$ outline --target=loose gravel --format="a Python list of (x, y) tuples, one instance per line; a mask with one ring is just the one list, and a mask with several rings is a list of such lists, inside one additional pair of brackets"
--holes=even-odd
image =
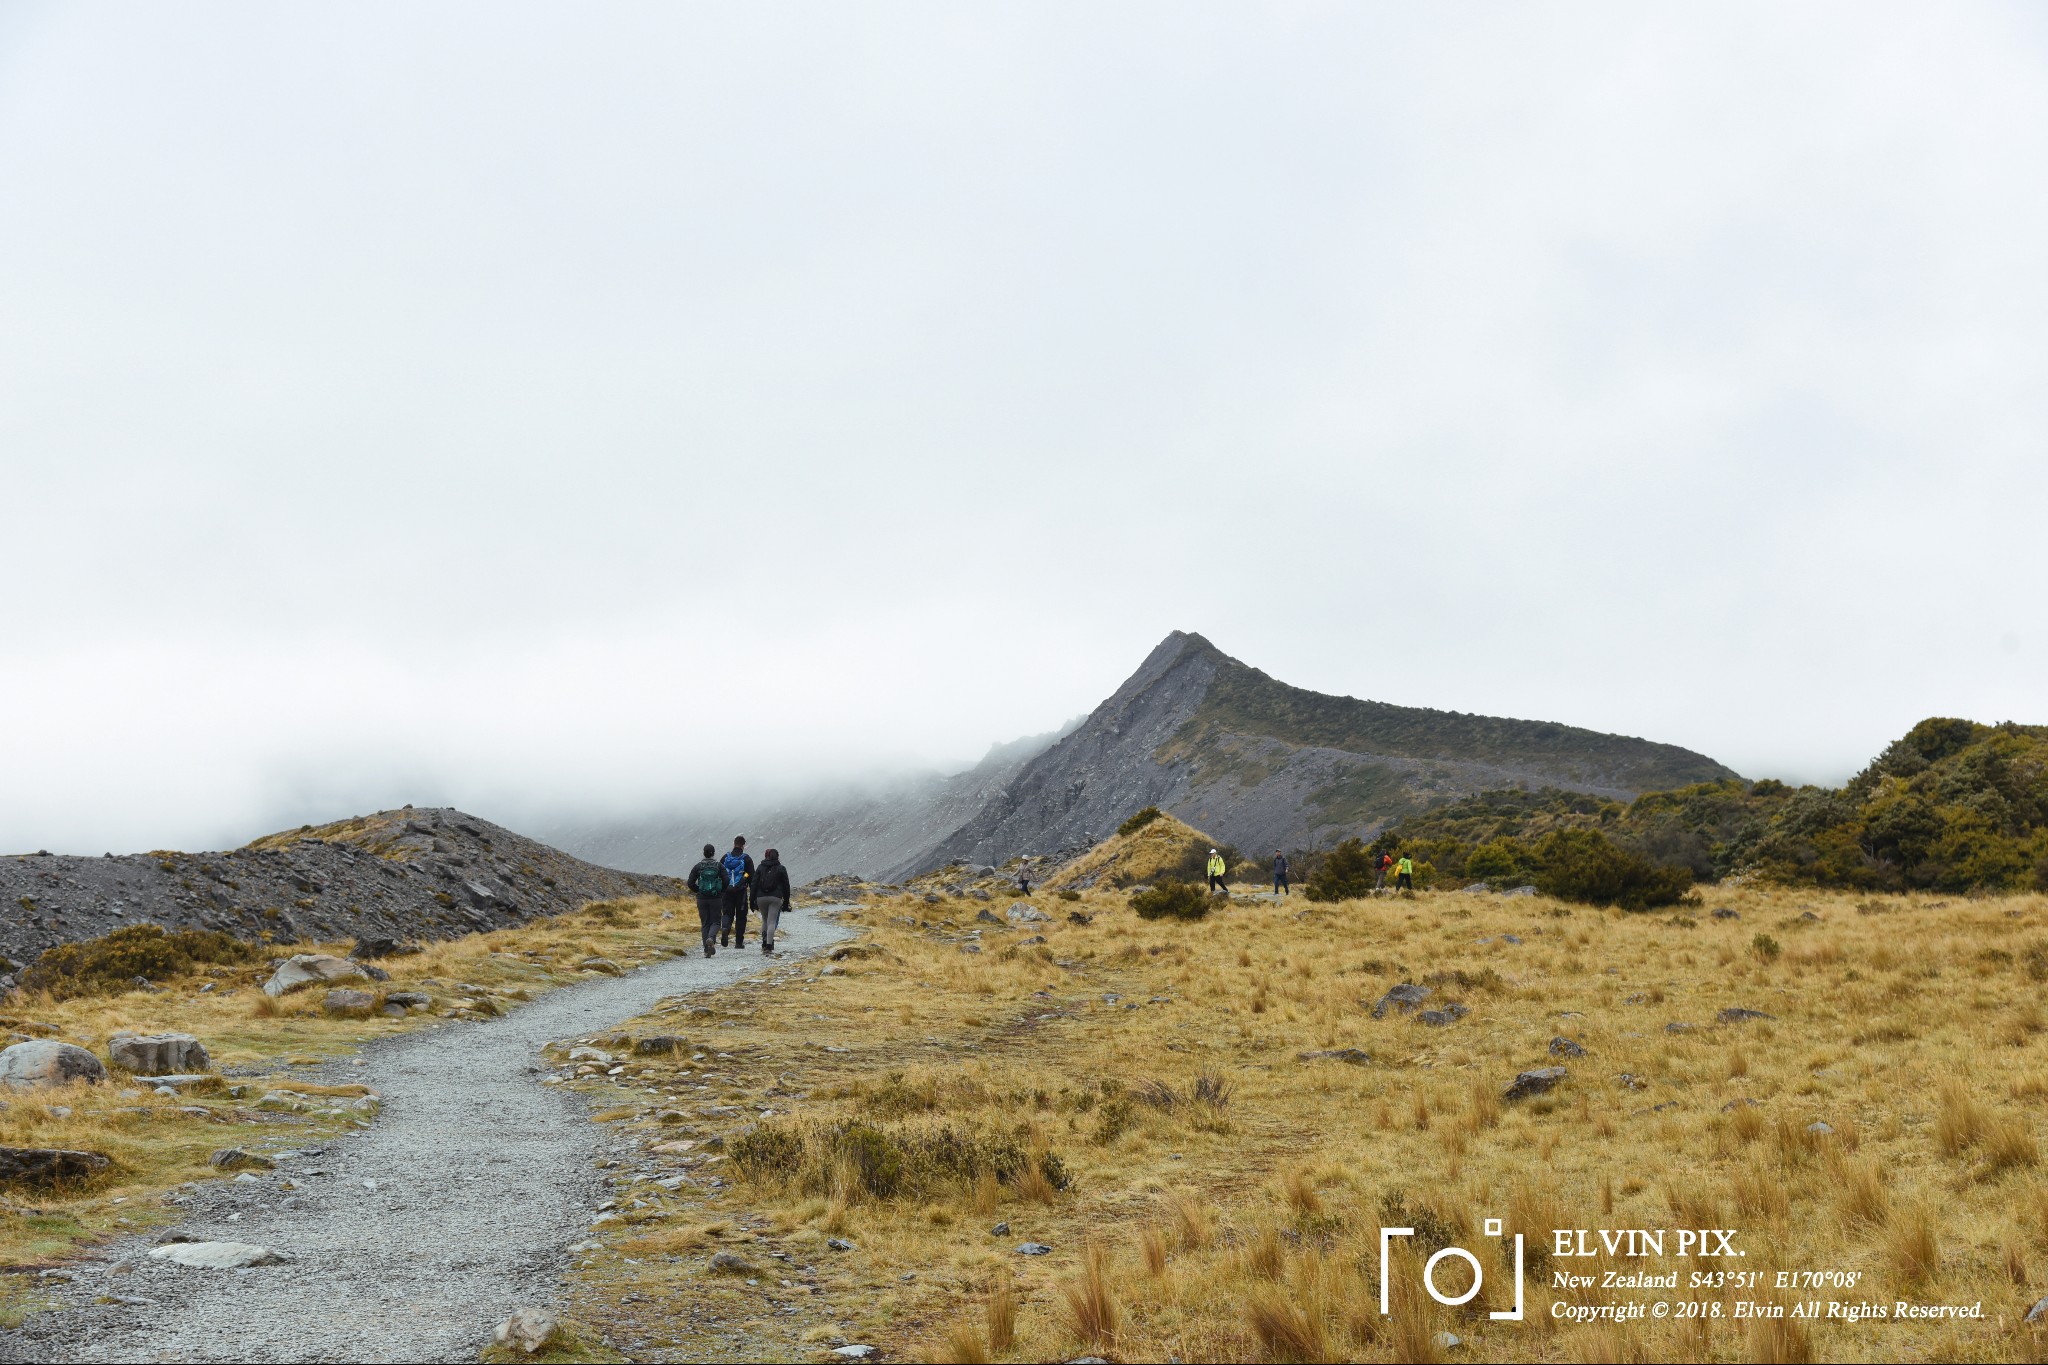
[[(198, 1238), (256, 1243), (290, 1254), (292, 1262), (237, 1271), (187, 1269), (148, 1259), (149, 1240), (119, 1243), (50, 1288), (61, 1305), (0, 1336), (0, 1359), (26, 1361), (474, 1361), (496, 1325), (520, 1305), (550, 1306), (570, 1261), (568, 1246), (590, 1235), (591, 1219), (610, 1190), (596, 1162), (616, 1139), (588, 1120), (579, 1096), (538, 1083), (544, 1044), (610, 1029), (670, 996), (711, 989), (762, 969), (764, 958), (751, 946), (706, 959), (695, 955), (560, 989), (497, 1020), (439, 1026), (370, 1046), (366, 1065), (332, 1068), (331, 1079), (361, 1081), (382, 1093), (385, 1108), (370, 1129), (290, 1160), (252, 1182), (206, 1181), (192, 1194), (180, 1232)], [(783, 921), (781, 960), (817, 952), (850, 935), (848, 928), (808, 911)]]

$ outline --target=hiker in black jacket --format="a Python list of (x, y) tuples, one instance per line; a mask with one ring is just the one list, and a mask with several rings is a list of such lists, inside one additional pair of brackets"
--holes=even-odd
[(721, 946), (730, 941), (735, 948), (743, 945), (748, 910), (752, 902), (755, 861), (745, 850), (744, 836), (735, 836), (732, 848), (720, 861), (726, 878), (720, 938)]
[(715, 845), (708, 843), (703, 846), (703, 859), (688, 872), (687, 881), (696, 896), (705, 957), (715, 955), (714, 940), (722, 924), (725, 889), (725, 873), (715, 855)]
[(792, 900), (791, 884), (787, 868), (780, 862), (778, 849), (769, 848), (757, 869), (753, 881), (754, 906), (760, 918), (760, 943), (762, 954), (772, 954), (780, 915)]

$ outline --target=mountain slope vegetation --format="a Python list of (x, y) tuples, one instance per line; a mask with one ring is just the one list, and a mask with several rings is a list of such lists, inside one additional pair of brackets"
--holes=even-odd
[(1409, 818), (1378, 836), (1372, 848), (1403, 848), (1437, 880), (1540, 881), (1543, 842), (1564, 831), (1596, 832), (1621, 848), (1708, 881), (1744, 872), (1782, 883), (1894, 892), (1916, 890), (1953, 892), (2048, 889), (2048, 727), (1931, 717), (1914, 726), (1840, 789), (1727, 779), (1645, 794), (1628, 803), (1560, 790), (1487, 792)]

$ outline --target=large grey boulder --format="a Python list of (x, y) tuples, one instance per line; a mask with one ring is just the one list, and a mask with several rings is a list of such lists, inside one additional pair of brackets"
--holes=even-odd
[(376, 999), (371, 992), (357, 989), (338, 988), (327, 991), (322, 1005), (326, 1013), (339, 1016), (360, 1015), (366, 1014), (375, 1007)]
[(494, 1340), (499, 1344), (516, 1348), (530, 1355), (538, 1352), (556, 1340), (559, 1334), (559, 1323), (555, 1316), (547, 1310), (529, 1307), (523, 1307), (516, 1310), (494, 1330)]
[(81, 1046), (45, 1039), (18, 1043), (0, 1050), (0, 1082), (12, 1089), (21, 1090), (62, 1085), (77, 1080), (95, 1083), (105, 1078), (105, 1067), (93, 1053)]
[(1016, 923), (1041, 923), (1050, 921), (1049, 915), (1024, 901), (1015, 901), (1007, 908), (1005, 914), (1009, 921)]
[(113, 1035), (108, 1041), (108, 1054), (113, 1063), (139, 1076), (184, 1075), (205, 1072), (210, 1068), (210, 1058), (204, 1046), (193, 1035), (176, 1032), (144, 1035), (123, 1031)]
[(0, 1147), (0, 1183), (39, 1186), (47, 1186), (61, 1181), (84, 1179), (106, 1169), (110, 1164), (109, 1158), (99, 1153), (60, 1149)]
[(368, 974), (357, 964), (330, 954), (298, 954), (280, 965), (263, 987), (265, 993), (273, 997), (281, 996), (291, 991), (313, 985), (351, 979), (363, 979)]

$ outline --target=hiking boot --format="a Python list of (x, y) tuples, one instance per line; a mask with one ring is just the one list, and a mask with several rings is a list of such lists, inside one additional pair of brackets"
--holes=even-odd
[(707, 958), (715, 956), (716, 948), (708, 942), (704, 947), (704, 954)]

